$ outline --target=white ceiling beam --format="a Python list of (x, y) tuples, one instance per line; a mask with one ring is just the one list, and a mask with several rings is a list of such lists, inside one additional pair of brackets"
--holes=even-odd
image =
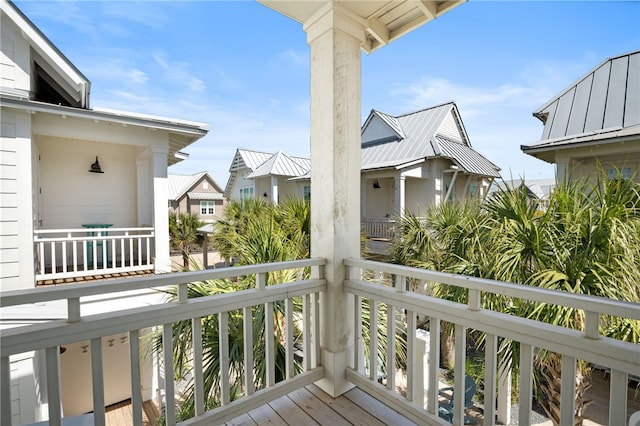
[(367, 32), (373, 36), (381, 45), (385, 45), (389, 43), (389, 38), (390, 36), (388, 28), (384, 25), (377, 19), (377, 18), (373, 17), (367, 20)]
[(426, 15), (429, 20), (436, 18), (438, 14), (438, 5), (436, 1), (430, 0), (422, 0), (418, 2), (419, 9)]

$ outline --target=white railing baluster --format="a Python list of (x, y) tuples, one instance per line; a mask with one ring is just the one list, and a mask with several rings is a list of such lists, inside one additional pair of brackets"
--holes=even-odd
[(370, 366), (369, 376), (370, 380), (377, 380), (378, 360), (377, 350), (378, 336), (378, 315), (377, 302), (371, 298), (370, 301), (369, 336), (369, 368)]
[(56, 243), (52, 241), (50, 246), (51, 252), (51, 269), (52, 273), (57, 273), (56, 251)]
[(610, 377), (610, 387), (609, 410), (609, 425), (625, 425), (627, 420), (628, 381), (628, 377), (627, 373), (618, 370), (612, 369)]
[(395, 345), (396, 335), (395, 312), (395, 307), (391, 304), (386, 304), (387, 308), (387, 326), (386, 335), (387, 339), (386, 356), (386, 388), (390, 390), (395, 390), (395, 366), (396, 350)]
[(173, 425), (176, 423), (175, 400), (174, 372), (173, 365), (173, 337), (172, 324), (164, 324), (163, 327), (162, 339), (163, 347), (164, 367), (165, 401), (165, 411), (166, 425)]
[(91, 267), (92, 266), (94, 271), (97, 270), (98, 261), (97, 254), (97, 242), (94, 238), (91, 242), (91, 250), (92, 256), (91, 254), (92, 263)]
[(148, 238), (145, 238), (146, 246), (146, 250), (144, 259), (145, 259), (144, 263), (143, 264), (147, 265), (151, 265), (152, 264), (151, 260), (150, 249), (150, 238), (146, 237)]
[(97, 426), (105, 426), (105, 399), (103, 373), (102, 344), (102, 338), (95, 338), (90, 341), (91, 353), (92, 385), (93, 393), (93, 402), (94, 424)]
[(599, 328), (599, 315), (597, 312), (585, 311), (585, 337), (592, 339), (600, 339)]
[(61, 243), (61, 248), (62, 254), (61, 252), (62, 262), (62, 272), (67, 272), (67, 243), (66, 241)]
[(496, 404), (497, 357), (497, 336), (493, 334), (485, 334), (485, 367), (484, 390), (484, 426), (490, 426), (494, 424), (496, 412), (495, 408)]
[[(102, 251), (101, 255), (102, 259), (102, 269), (104, 269), (108, 268), (108, 256), (107, 256), (109, 248), (108, 240), (104, 239), (102, 241)], [(99, 236), (104, 236), (104, 232), (99, 232)]]
[(429, 381), (427, 389), (427, 411), (433, 414), (438, 414), (438, 401), (439, 379), (440, 349), (441, 324), (439, 319), (431, 316), (429, 319)]
[(219, 349), (220, 381), (221, 402), (223, 406), (230, 404), (230, 392), (229, 369), (229, 347), (228, 312), (225, 311), (218, 314)]
[(142, 242), (140, 236), (138, 239), (137, 237), (138, 247), (138, 265), (142, 265), (143, 264), (142, 259), (143, 254), (142, 251)]
[(203, 372), (203, 357), (202, 334), (202, 320), (200, 317), (192, 318), (192, 334), (193, 356), (193, 375), (195, 395), (194, 394), (195, 411), (196, 415), (200, 415), (204, 413), (205, 407), (204, 377)]
[(457, 425), (462, 425), (464, 422), (465, 404), (464, 403), (465, 399), (466, 365), (466, 327), (455, 323), (455, 355), (454, 376), (453, 415), (453, 423)]
[(130, 266), (135, 266), (134, 259), (133, 239), (134, 238), (132, 238), (130, 239), (129, 240), (129, 258)]
[(87, 254), (88, 248), (88, 244), (86, 241), (82, 243), (83, 263), (83, 270), (85, 273), (88, 269), (88, 252)]
[(576, 369), (576, 359), (569, 356), (563, 355), (561, 362), (561, 377), (560, 426), (574, 426), (575, 401)]
[(273, 302), (269, 302), (264, 305), (264, 313), (265, 317), (264, 321), (265, 325), (265, 358), (267, 367), (266, 384), (267, 387), (272, 387), (275, 383), (275, 358), (274, 325), (273, 309), (274, 305)]
[[(244, 355), (245, 393), (248, 395), (252, 395), (255, 391), (253, 370), (254, 366), (253, 347), (254, 349), (253, 322), (253, 314), (252, 307), (248, 306), (248, 307), (243, 308), (243, 321), (244, 343)], [(305, 360), (307, 357), (305, 352)]]
[(140, 353), (139, 338), (139, 330), (131, 330), (128, 335), (130, 356), (131, 376), (131, 385), (132, 417), (135, 425), (142, 425), (143, 418), (142, 411), (142, 394)]
[(312, 307), (312, 319), (313, 323), (312, 346), (313, 347), (312, 352), (313, 357), (312, 360), (312, 367), (314, 368), (320, 365), (320, 293), (314, 293), (311, 295)]
[(78, 241), (77, 240), (73, 240), (72, 243), (72, 247), (73, 255), (72, 253), (73, 259), (73, 271), (76, 272), (78, 271), (78, 256), (77, 245)]
[[(417, 390), (416, 385), (418, 382), (415, 377), (416, 372), (423, 369), (418, 369), (416, 363), (416, 349), (417, 351), (416, 338), (417, 322), (416, 315), (412, 310), (406, 310), (406, 327), (405, 334), (407, 337), (407, 355), (406, 366), (407, 364), (406, 378), (407, 382), (406, 387), (407, 400), (411, 402), (415, 401), (415, 395), (422, 394)], [(421, 408), (423, 402), (419, 400)]]
[(5, 356), (0, 358), (0, 424), (5, 425), (12, 425), (12, 410), (11, 403), (12, 399), (11, 394), (11, 385), (10, 362), (9, 357)]
[(38, 245), (38, 252), (40, 264), (40, 272), (41, 274), (45, 274), (45, 247), (44, 242), (39, 242)]
[(125, 248), (125, 240), (129, 239), (129, 233), (127, 230), (125, 233), (125, 238), (120, 239), (120, 258), (121, 262), (120, 263), (120, 267), (124, 268), (126, 265), (126, 257), (127, 259)]
[(311, 299), (309, 295), (304, 295), (302, 299), (303, 335), (303, 371), (309, 371), (311, 368), (311, 356), (312, 322), (312, 318), (310, 318), (311, 312)]
[(62, 411), (61, 400), (61, 396), (59, 364), (59, 357), (60, 347), (57, 346), (46, 348), (45, 353), (46, 360), (44, 365), (46, 365), (48, 405), (49, 423), (50, 426), (61, 426)]
[(362, 334), (363, 329), (362, 326), (362, 297), (355, 295), (354, 298), (354, 334), (355, 338), (354, 347), (354, 369), (364, 375), (364, 352)]
[(529, 426), (531, 421), (530, 419), (530, 415), (532, 407), (532, 400), (533, 394), (532, 390), (533, 374), (533, 354), (534, 348), (530, 345), (520, 343), (520, 384), (519, 407), (519, 425)]
[(293, 341), (293, 302), (292, 298), (286, 298), (285, 301), (285, 330), (286, 336), (285, 340), (286, 366), (285, 370), (286, 378), (289, 379), (294, 376), (294, 359), (293, 348), (294, 350)]
[(117, 249), (116, 240), (115, 238), (111, 240), (111, 259), (110, 266), (108, 267), (114, 268), (118, 267), (117, 266), (117, 260), (118, 256)]

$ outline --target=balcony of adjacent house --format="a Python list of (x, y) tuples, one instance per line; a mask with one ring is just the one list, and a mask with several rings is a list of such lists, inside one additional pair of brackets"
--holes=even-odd
[(34, 265), (36, 284), (40, 286), (65, 283), (94, 281), (99, 279), (129, 277), (151, 274), (154, 268), (153, 259), (155, 233), (153, 227), (115, 227), (111, 224), (84, 224), (77, 228), (63, 229), (38, 229), (34, 231)]
[[(562, 374), (553, 378), (558, 391), (560, 424), (573, 425), (575, 411), (583, 401), (585, 387), (578, 374), (584, 365), (596, 366), (601, 384), (597, 394), (585, 394), (595, 401), (585, 415), (594, 424), (626, 425), (634, 412), (640, 410), (640, 400), (634, 387), (640, 365), (637, 345), (601, 336), (598, 325), (610, 318), (640, 321), (640, 308), (637, 304), (406, 267), (356, 258), (345, 259), (344, 304), (337, 309), (344, 321), (326, 317), (335, 308), (326, 305), (325, 259), (310, 259), (169, 274), (124, 280), (42, 288), (36, 292), (5, 292), (0, 300), (4, 328), (1, 341), (1, 424), (20, 424), (46, 420), (52, 425), (83, 421), (93, 424), (114, 424), (114, 398), (126, 424), (146, 424), (151, 403), (162, 424), (416, 424), (536, 424), (545, 419), (535, 412), (534, 375), (541, 351), (552, 353)], [(585, 315), (583, 329), (571, 329), (520, 317), (517, 312), (504, 313), (489, 302), (496, 296), (563, 306)], [(37, 417), (25, 418), (28, 391), (20, 363), (27, 359), (31, 353), (32, 387), (43, 409)], [(129, 292), (143, 290), (163, 295), (162, 301), (132, 308), (123, 302)], [(428, 290), (436, 283), (452, 286), (465, 296), (458, 302), (438, 298)], [(56, 305), (58, 314), (41, 321), (20, 321), (17, 312), (30, 314)], [(329, 347), (337, 342), (346, 352), (344, 368), (328, 362)], [(110, 312), (91, 313), (97, 297), (117, 302)], [(446, 374), (439, 358), (450, 348), (455, 356), (453, 366)], [(468, 340), (483, 338), (482, 350), (472, 350)]]

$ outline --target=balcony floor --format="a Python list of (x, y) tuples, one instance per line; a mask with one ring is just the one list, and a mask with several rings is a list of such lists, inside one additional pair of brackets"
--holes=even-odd
[(335, 399), (315, 385), (308, 385), (257, 409), (251, 411), (226, 423), (228, 425), (260, 425), (264, 424), (283, 425), (360, 425), (364, 426), (403, 425), (414, 425), (416, 424), (358, 388), (354, 388)]

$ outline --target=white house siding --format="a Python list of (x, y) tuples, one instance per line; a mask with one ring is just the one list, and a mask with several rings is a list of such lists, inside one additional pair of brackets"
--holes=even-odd
[[(49, 137), (37, 137), (40, 156), (39, 170), (41, 194), (40, 199), (40, 215), (43, 220), (42, 227), (48, 229), (80, 228), (83, 223), (100, 223), (111, 224), (115, 227), (126, 227), (137, 226), (137, 191), (132, 182), (136, 182), (136, 149), (130, 146), (109, 144)], [(97, 155), (104, 174), (87, 172)]]
[(437, 133), (449, 139), (462, 142), (461, 132), (455, 119), (453, 111), (451, 111), (446, 117), (443, 121)]
[[(375, 177), (377, 174), (368, 175), (364, 181), (362, 190), (366, 200), (366, 211), (361, 212), (365, 218), (376, 219), (393, 217), (397, 214), (395, 204), (394, 177)], [(379, 188), (373, 188), (374, 181), (378, 181)]]
[(14, 92), (28, 92), (30, 87), (30, 50), (27, 41), (22, 37), (20, 32), (16, 25), (4, 14), (2, 14), (1, 25), (1, 42), (0, 67), (0, 83), (3, 91)]
[[(255, 188), (254, 181), (249, 179), (244, 179), (250, 172), (249, 168), (235, 172), (231, 172), (236, 174), (231, 188), (228, 195), (229, 199), (236, 201), (240, 200), (240, 189), (250, 187)], [(254, 190), (254, 196), (258, 197), (257, 196), (258, 192)]]
[(3, 108), (2, 112), (0, 156), (0, 253), (2, 254), (0, 262), (0, 279), (2, 283), (1, 291), (25, 288), (32, 288), (34, 284), (33, 257), (33, 244), (31, 239), (33, 234), (31, 171), (32, 144), (30, 138), (31, 129), (30, 120), (30, 115), (26, 113), (16, 113)]

